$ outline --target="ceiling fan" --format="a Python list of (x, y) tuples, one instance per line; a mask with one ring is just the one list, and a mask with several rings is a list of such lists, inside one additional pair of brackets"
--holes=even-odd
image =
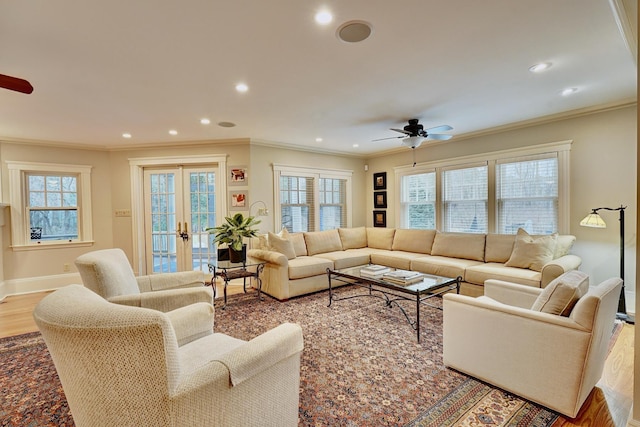
[(409, 119), (408, 124), (403, 129), (391, 128), (391, 130), (404, 134), (403, 135), (373, 140), (376, 141), (399, 138), (403, 138), (402, 144), (414, 149), (420, 146), (423, 141), (428, 140), (449, 140), (453, 135), (441, 134), (436, 132), (448, 131), (454, 129), (448, 125), (443, 125), (426, 129), (423, 128), (423, 125), (418, 123), (420, 119)]
[(0, 74), (0, 87), (3, 88), (27, 94), (31, 94), (33, 91), (33, 86), (26, 80), (19, 78)]

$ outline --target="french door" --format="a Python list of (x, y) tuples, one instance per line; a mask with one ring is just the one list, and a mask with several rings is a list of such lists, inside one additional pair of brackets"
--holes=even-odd
[(144, 222), (146, 273), (157, 273), (196, 270), (208, 271), (208, 261), (215, 259), (215, 249), (212, 243), (214, 237), (205, 230), (216, 225), (217, 202), (216, 195), (216, 185), (217, 167), (193, 166), (184, 166), (149, 168), (144, 168)]

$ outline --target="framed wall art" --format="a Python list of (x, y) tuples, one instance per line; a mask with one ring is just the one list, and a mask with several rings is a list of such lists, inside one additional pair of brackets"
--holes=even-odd
[(248, 199), (248, 192), (243, 190), (242, 191), (230, 190), (229, 193), (230, 195), (229, 210), (248, 210), (249, 206)]
[(378, 191), (374, 192), (374, 208), (378, 209), (383, 208), (387, 208), (387, 192), (385, 191)]
[(386, 211), (373, 211), (373, 223), (374, 227), (386, 227)]
[(248, 170), (246, 166), (229, 166), (229, 173), (228, 186), (248, 186)]
[(374, 173), (373, 176), (373, 182), (374, 190), (386, 190), (387, 186), (386, 179), (386, 172), (380, 172), (378, 173)]

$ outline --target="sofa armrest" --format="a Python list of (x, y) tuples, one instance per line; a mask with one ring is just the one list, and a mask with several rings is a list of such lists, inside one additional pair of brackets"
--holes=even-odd
[(147, 292), (134, 295), (125, 295), (108, 298), (109, 302), (125, 305), (129, 305), (152, 309), (164, 312), (168, 312), (194, 303), (203, 302), (213, 304), (213, 290), (208, 287), (202, 286), (194, 288), (174, 289), (152, 292)]
[(213, 333), (214, 321), (214, 307), (208, 303), (201, 302), (179, 308), (166, 313), (173, 327), (177, 339), (178, 347), (197, 339)]
[(257, 260), (261, 262), (265, 262), (273, 264), (284, 267), (288, 267), (288, 260), (285, 255), (275, 251), (264, 250), (260, 249), (251, 249), (247, 252), (247, 256), (251, 259)]
[(484, 295), (498, 302), (512, 306), (529, 309), (542, 291), (541, 289), (500, 280), (492, 279), (484, 281)]
[(286, 359), (302, 352), (303, 348), (303, 336), (301, 326), (291, 323), (284, 323), (264, 333), (232, 351), (221, 356), (218, 360), (226, 366), (229, 371), (230, 383), (235, 386)]
[(141, 292), (159, 291), (161, 290), (185, 288), (203, 286), (205, 281), (204, 272), (200, 271), (183, 271), (185, 272), (163, 273), (135, 277)]
[(571, 254), (567, 254), (548, 263), (543, 266), (541, 272), (541, 287), (543, 288), (556, 278), (568, 271), (574, 270), (579, 268), (581, 264), (581, 258), (576, 255)]

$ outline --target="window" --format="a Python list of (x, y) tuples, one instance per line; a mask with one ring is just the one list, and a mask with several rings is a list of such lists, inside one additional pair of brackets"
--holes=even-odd
[(9, 173), (11, 216), (12, 247), (18, 250), (22, 247), (29, 248), (40, 246), (86, 244), (92, 241), (91, 221), (90, 166), (64, 165), (35, 163), (7, 162)]
[(45, 175), (26, 173), (26, 189), (28, 197), (27, 209), (28, 213), (28, 226), (30, 230), (30, 242), (42, 240), (77, 240), (79, 235), (78, 218), (77, 175)]
[(443, 196), (444, 220), (442, 230), (450, 232), (487, 233), (487, 208), (488, 190), (487, 175), (488, 169), (486, 165), (481, 166), (460, 168), (458, 169), (444, 170), (442, 175), (443, 183)]
[(554, 153), (553, 157), (544, 157), (535, 159), (517, 160), (508, 160), (499, 162), (496, 167), (496, 197), (497, 203), (498, 233), (515, 234), (518, 228), (523, 228), (531, 234), (549, 234), (555, 232), (558, 228), (558, 166), (557, 157)]
[(275, 193), (278, 199), (275, 204), (275, 216), (280, 219), (280, 224), (276, 224), (276, 228), (285, 227), (291, 232), (312, 231), (318, 231), (350, 226), (351, 222), (350, 202), (351, 198), (351, 171), (325, 170), (274, 165), (274, 181)]
[(396, 227), (417, 229), (424, 228), (455, 232), (495, 233), (512, 234), (522, 227), (532, 234), (569, 233), (569, 159), (571, 140), (530, 147), (501, 151), (455, 159), (395, 168), (397, 191), (395, 203), (399, 210)]
[(436, 229), (436, 216), (435, 212), (436, 198), (436, 176), (435, 172), (429, 172), (403, 176), (402, 179), (402, 191), (400, 203), (400, 210), (404, 227), (414, 229)]

